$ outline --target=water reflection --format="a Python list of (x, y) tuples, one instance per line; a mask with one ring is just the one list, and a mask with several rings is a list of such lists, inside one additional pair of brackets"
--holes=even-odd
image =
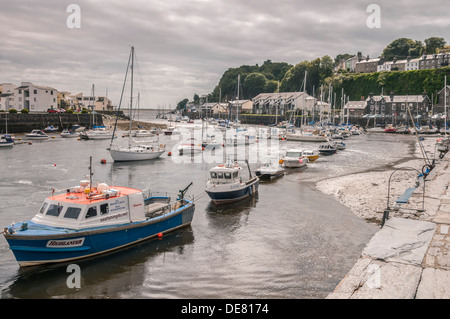
[[(192, 228), (190, 226), (167, 234), (161, 239), (155, 239), (125, 248), (106, 254), (68, 263), (20, 268), (11, 284), (2, 294), (2, 298), (56, 298), (60, 297), (71, 298), (84, 298), (88, 297), (101, 298), (112, 298), (120, 292), (139, 285), (144, 281), (146, 274), (145, 267), (146, 263), (159, 258), (164, 258), (166, 253), (182, 255), (186, 246), (193, 244), (194, 240), (194, 233)], [(81, 270), (81, 289), (69, 288), (66, 282), (71, 273), (66, 271), (69, 264), (77, 264)]]

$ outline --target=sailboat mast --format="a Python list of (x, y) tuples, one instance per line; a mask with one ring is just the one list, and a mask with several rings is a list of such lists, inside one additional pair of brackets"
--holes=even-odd
[(132, 114), (133, 96), (133, 84), (134, 66), (134, 46), (132, 46), (131, 51), (131, 87), (130, 106), (130, 114), (129, 129), (129, 133), (128, 146), (130, 149), (131, 145), (131, 139), (132, 121)]

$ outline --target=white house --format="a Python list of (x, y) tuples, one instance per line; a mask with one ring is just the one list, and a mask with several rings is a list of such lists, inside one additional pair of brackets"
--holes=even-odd
[(415, 59), (408, 59), (406, 62), (405, 67), (405, 71), (414, 70), (419, 70), (419, 58)]
[(7, 111), (10, 109), (15, 107), (14, 90), (17, 86), (11, 83), (4, 83), (0, 85), (0, 110)]
[(41, 112), (46, 111), (49, 109), (54, 109), (58, 108), (57, 97), (57, 90), (51, 87), (35, 85), (30, 82), (21, 82), (21, 86), (14, 88), (15, 104), (15, 108), (19, 111), (23, 109), (33, 112)]
[(304, 92), (286, 92), (282, 93), (262, 93), (253, 98), (253, 114), (274, 114), (282, 115), (289, 111), (300, 110), (306, 110), (312, 112), (316, 104), (317, 99), (310, 96)]

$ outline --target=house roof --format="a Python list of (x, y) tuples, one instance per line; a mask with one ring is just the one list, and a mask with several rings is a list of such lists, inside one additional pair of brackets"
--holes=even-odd
[[(374, 96), (371, 98), (375, 101), (380, 101), (383, 97), (386, 102), (393, 102), (398, 103), (405, 102), (409, 103), (416, 102), (422, 102), (427, 98), (422, 95), (394, 95), (392, 100), (390, 95), (386, 95), (382, 96)], [(371, 99), (370, 97), (366, 99), (366, 102), (370, 100)]]
[(345, 106), (345, 108), (362, 109), (364, 109), (366, 107), (367, 103), (367, 101), (348, 101)]

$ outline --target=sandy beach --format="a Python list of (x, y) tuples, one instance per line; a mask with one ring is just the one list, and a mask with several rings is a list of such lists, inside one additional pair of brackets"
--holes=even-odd
[[(381, 223), (383, 216), (383, 212), (387, 206), (388, 188), (388, 182), (390, 177), (394, 170), (390, 169), (385, 171), (378, 171), (358, 173), (353, 174), (320, 181), (316, 183), (316, 188), (326, 194), (334, 196), (339, 202), (350, 208), (353, 213), (359, 217), (369, 222), (377, 223)], [(414, 187), (417, 175), (420, 174), (415, 170), (399, 170), (392, 176), (390, 188), (390, 206), (408, 187)], [(410, 167), (421, 171), (425, 163), (422, 152), (417, 141), (412, 160), (394, 166), (394, 169)], [(427, 152), (429, 158), (433, 158), (436, 140), (440, 136), (428, 136), (421, 142)], [(422, 194), (418, 189), (410, 200), (410, 205), (416, 207), (421, 205)]]

